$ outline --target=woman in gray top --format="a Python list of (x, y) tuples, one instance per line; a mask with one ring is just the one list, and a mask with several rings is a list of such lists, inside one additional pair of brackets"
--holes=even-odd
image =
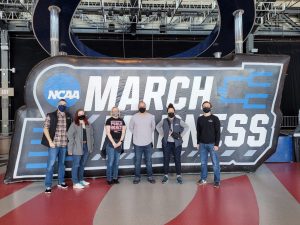
[(78, 189), (82, 189), (90, 183), (83, 179), (84, 173), (84, 168), (88, 158), (89, 153), (93, 151), (94, 140), (93, 135), (93, 129), (86, 118), (84, 110), (80, 109), (76, 111), (74, 121), (71, 125), (68, 131), (68, 154), (72, 156), (73, 160), (72, 165), (72, 174), (73, 188)]
[(175, 116), (175, 109), (173, 104), (169, 104), (167, 109), (168, 117), (159, 122), (156, 127), (157, 131), (162, 137), (163, 135), (162, 144), (164, 159), (164, 174), (165, 174), (163, 178), (162, 183), (167, 183), (168, 181), (169, 166), (170, 158), (170, 154), (172, 153), (174, 157), (176, 173), (177, 175), (177, 181), (180, 185), (183, 183), (181, 175), (181, 158), (182, 144), (183, 142), (182, 137), (185, 135), (189, 128), (187, 124), (182, 120)]

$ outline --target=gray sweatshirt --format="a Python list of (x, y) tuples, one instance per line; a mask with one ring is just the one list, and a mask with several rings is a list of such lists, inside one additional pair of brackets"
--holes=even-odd
[(132, 132), (133, 136), (133, 144), (140, 146), (144, 146), (148, 145), (153, 142), (152, 141), (153, 133), (155, 129), (155, 116), (147, 112), (144, 113), (138, 113), (134, 114), (130, 121), (129, 126), (129, 130)]

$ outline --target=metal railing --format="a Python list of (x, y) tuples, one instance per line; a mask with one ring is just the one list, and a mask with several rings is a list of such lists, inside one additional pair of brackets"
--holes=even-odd
[(9, 119), (8, 124), (4, 124), (4, 123), (1, 119), (0, 121), (0, 136), (9, 136), (13, 134), (14, 128), (14, 120), (10, 120)]
[(281, 124), (281, 128), (282, 130), (289, 129), (295, 129), (297, 127), (298, 123), (298, 116), (283, 116), (282, 122)]

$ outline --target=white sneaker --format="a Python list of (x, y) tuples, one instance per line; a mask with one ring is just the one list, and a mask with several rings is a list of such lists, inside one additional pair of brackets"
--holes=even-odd
[(81, 181), (80, 182), (81, 185), (86, 186), (90, 184), (91, 183), (84, 180), (83, 180)]
[(73, 185), (73, 189), (84, 189), (84, 186), (82, 185), (83, 184), (77, 183)]

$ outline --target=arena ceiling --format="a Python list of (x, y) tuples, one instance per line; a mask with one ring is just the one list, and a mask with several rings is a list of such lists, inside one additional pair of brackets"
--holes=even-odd
[[(159, 34), (178, 35), (207, 35), (212, 31), (219, 19), (218, 6), (215, 0), (82, 0), (73, 17), (71, 28), (75, 33), (97, 33), (130, 34), (134, 35), (139, 34), (151, 34), (155, 35)], [(300, 36), (300, 0), (293, 1), (289, 0), (256, 0), (256, 24), (253, 30), (253, 35), (284, 36)], [(31, 24), (32, 12), (36, 1), (30, 0), (0, 0), (0, 18), (3, 24), (8, 27), (8, 31), (31, 31)]]

